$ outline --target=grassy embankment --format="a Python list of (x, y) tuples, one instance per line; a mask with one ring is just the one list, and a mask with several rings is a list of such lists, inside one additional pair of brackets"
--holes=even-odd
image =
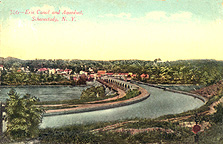
[[(154, 120), (148, 119), (147, 119), (137, 121), (133, 123), (128, 123), (125, 125), (114, 129), (118, 130), (122, 129), (122, 132), (117, 132), (109, 130), (108, 131), (104, 130), (94, 133), (92, 130), (105, 127), (109, 125), (114, 125), (112, 124), (120, 123), (120, 121), (114, 122), (104, 122), (85, 125), (77, 125), (54, 129), (45, 129), (41, 130), (40, 135), (40, 139), (41, 143), (100, 143), (121, 143), (119, 144), (128, 143), (155, 143), (159, 142), (172, 143), (194, 143), (194, 135), (191, 128), (185, 127), (181, 127), (178, 123), (164, 122), (157, 121), (155, 118)], [(222, 123), (213, 124), (212, 128), (204, 132), (199, 132), (199, 138), (202, 143), (206, 143), (210, 144), (215, 143), (219, 143), (219, 144), (223, 141), (222, 134)], [(155, 128), (147, 133), (147, 131), (140, 133), (132, 134), (127, 130), (132, 128), (139, 130), (149, 128)], [(174, 132), (168, 132), (161, 130), (161, 129), (170, 130)], [(160, 129), (154, 130), (158, 127)]]
[[(117, 93), (112, 95), (106, 96), (104, 90), (100, 87), (102, 87), (101, 85), (98, 89), (97, 87), (95, 88), (93, 87), (89, 88), (82, 92), (81, 97), (80, 99), (67, 100), (59, 101), (53, 101), (39, 102), (38, 105), (53, 105), (51, 106), (46, 106), (45, 108), (46, 110), (53, 109), (57, 109), (72, 108), (77, 107), (76, 105), (80, 104), (84, 104), (88, 102), (104, 100), (110, 98), (117, 96)], [(129, 90), (124, 97), (113, 100), (99, 102), (93, 103), (95, 104), (104, 103), (113, 102), (130, 99), (139, 95), (140, 93), (140, 91), (138, 90)], [(54, 105), (56, 106), (53, 106)]]

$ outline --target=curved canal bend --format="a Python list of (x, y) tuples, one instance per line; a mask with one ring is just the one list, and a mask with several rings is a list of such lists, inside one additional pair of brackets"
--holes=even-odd
[(187, 95), (176, 93), (171, 92), (141, 84), (137, 84), (140, 86), (145, 89), (150, 93), (150, 97), (147, 99), (141, 102), (126, 106), (109, 109), (89, 112), (71, 114), (63, 115), (50, 116), (44, 117), (40, 126), (40, 128), (55, 127), (60, 127), (68, 125), (77, 124), (83, 124), (104, 121), (112, 121), (125, 119), (130, 118), (154, 118), (165, 115), (170, 114), (175, 114), (198, 108), (204, 104), (201, 100)]

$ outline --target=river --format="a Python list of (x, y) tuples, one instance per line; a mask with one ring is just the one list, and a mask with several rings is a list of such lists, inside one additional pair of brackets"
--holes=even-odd
[(46, 85), (20, 86), (0, 86), (0, 101), (4, 102), (10, 97), (6, 94), (11, 90), (9, 89), (14, 88), (19, 95), (22, 96), (28, 93), (29, 94), (30, 94), (39, 98), (41, 102), (42, 101), (57, 101), (66, 100), (79, 99), (81, 95), (82, 91), (92, 86), (97, 86), (101, 85), (100, 83), (96, 81), (97, 82), (87, 82), (87, 86), (72, 86), (54, 85)]
[(26, 94), (27, 93), (32, 95), (33, 96), (37, 96), (40, 100), (41, 101), (57, 101), (64, 100), (79, 99), (82, 92), (85, 89), (90, 86), (85, 87), (79, 86), (71, 87), (73, 86), (18, 86), (16, 87), (0, 87), (0, 101), (5, 102), (7, 98), (9, 98), (7, 94), (10, 90), (12, 88), (14, 88), (19, 95), (22, 96)]
[(126, 106), (109, 109), (90, 112), (72, 114), (62, 115), (51, 116), (43, 117), (43, 120), (40, 126), (40, 128), (54, 127), (59, 127), (76, 124), (82, 124), (105, 121), (110, 121), (121, 120), (129, 118), (157, 118), (157, 117), (169, 114), (175, 114), (198, 108), (204, 104), (201, 100), (195, 98), (187, 95), (176, 93), (165, 91), (161, 89), (156, 88), (141, 84), (138, 85), (144, 88), (151, 94), (149, 98), (141, 102), (134, 104)]

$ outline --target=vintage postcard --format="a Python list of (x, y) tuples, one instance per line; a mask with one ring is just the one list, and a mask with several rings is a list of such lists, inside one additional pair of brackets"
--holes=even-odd
[(0, 143), (105, 143), (186, 143), (223, 143), (222, 123), (223, 119), (223, 55), (222, 43), (223, 31), (223, 0), (76, 0), (0, 0)]

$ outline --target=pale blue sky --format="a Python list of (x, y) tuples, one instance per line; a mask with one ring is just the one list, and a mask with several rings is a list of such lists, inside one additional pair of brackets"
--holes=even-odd
[(6, 1), (8, 0), (3, 0), (1, 4), (2, 14), (1, 16), (6, 20), (9, 16), (9, 11), (12, 9), (22, 10), (31, 8), (32, 7), (41, 7), (47, 5), (53, 6), (57, 9), (62, 6), (67, 7), (73, 10), (83, 10), (85, 14), (85, 18), (97, 19), (97, 16), (105, 14), (109, 14), (130, 13), (134, 17), (143, 17), (147, 13), (153, 11), (164, 11), (170, 14), (179, 12), (184, 11), (190, 12), (198, 18), (205, 20), (212, 20), (217, 19), (223, 17), (222, 9), (222, 5), (223, 1), (221, 0), (168, 0), (164, 1), (160, 0), (68, 0), (64, 1), (58, 0), (14, 0)]

